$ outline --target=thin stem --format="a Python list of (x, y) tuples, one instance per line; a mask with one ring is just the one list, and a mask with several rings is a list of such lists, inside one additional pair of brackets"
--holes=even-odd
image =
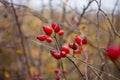
[(102, 78), (92, 67), (88, 66), (94, 73), (99, 79), (104, 80)]
[(21, 28), (17, 14), (15, 9), (13, 5), (13, 1), (11, 0), (11, 5), (15, 19), (18, 29), (21, 40), (21, 44), (23, 52), (24, 57), (25, 59), (25, 63), (28, 69), (27, 70), (30, 77), (31, 75), (29, 69), (29, 63), (27, 59), (27, 54), (26, 53), (24, 39), (23, 34)]
[(106, 18), (110, 25), (115, 35), (119, 37), (120, 39), (120, 34), (116, 29), (114, 25), (112, 23), (110, 19), (106, 13), (101, 9), (100, 10)]
[[(63, 77), (66, 79), (64, 80), (68, 80), (67, 79), (63, 72), (64, 68), (63, 65), (62, 60), (61, 58), (58, 62), (59, 68), (61, 64), (61, 66)], [(60, 52), (61, 47), (59, 42), (56, 36), (56, 32), (54, 38), (55, 39), (58, 52), (61, 53), (61, 50)]]
[[(120, 80), (120, 79), (111, 74), (104, 71), (102, 71), (98, 69), (91, 64), (90, 63), (86, 63), (85, 61), (78, 59), (75, 57), (72, 58), (77, 59), (77, 61), (79, 61), (85, 64), (88, 64), (89, 69), (90, 68), (94, 68), (92, 69), (103, 73), (109, 76), (110, 77), (111, 77), (117, 80)], [(100, 79), (100, 76), (99, 77)]]
[(84, 76), (78, 67), (73, 60), (68, 57), (66, 57), (69, 61), (73, 63), (73, 64), (76, 68), (78, 71), (81, 77), (82, 76), (84, 79)]
[(62, 72), (63, 76), (65, 79), (66, 80), (67, 80), (67, 78), (64, 73), (64, 68), (63, 64), (62, 59), (60, 60), (61, 64)]
[[(86, 80), (88, 80), (88, 64), (85, 64), (85, 76)], [(88, 54), (86, 53), (84, 49), (83, 50), (84, 55), (85, 59), (85, 62), (88, 63)]]
[(56, 32), (54, 37), (58, 47), (59, 52), (61, 47), (61, 46), (57, 38)]

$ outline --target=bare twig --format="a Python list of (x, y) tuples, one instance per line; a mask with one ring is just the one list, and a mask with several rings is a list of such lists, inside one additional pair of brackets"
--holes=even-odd
[(27, 66), (27, 70), (30, 77), (31, 75), (29, 69), (29, 64), (27, 58), (27, 54), (25, 48), (24, 38), (23, 35), (19, 21), (16, 11), (13, 4), (13, 1), (11, 0), (11, 6), (13, 10), (14, 15), (18, 29), (20, 35), (22, 48), (24, 57), (25, 59), (25, 65)]
[(118, 33), (116, 29), (115, 28), (115, 27), (106, 13), (101, 9), (100, 10), (107, 19), (110, 25), (113, 30), (114, 34), (116, 34), (120, 39), (120, 33)]
[(79, 73), (82, 78), (84, 79), (84, 76), (78, 67), (73, 60), (68, 57), (66, 57), (69, 61), (73, 63), (74, 67), (75, 66)]

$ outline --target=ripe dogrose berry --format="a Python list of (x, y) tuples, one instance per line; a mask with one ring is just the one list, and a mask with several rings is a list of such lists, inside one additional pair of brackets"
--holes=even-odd
[(70, 51), (69, 48), (65, 47), (67, 46), (62, 46), (61, 49), (61, 51), (63, 51), (67, 53), (67, 55)]
[(48, 43), (52, 43), (53, 41), (53, 39), (49, 37), (50, 38), (46, 38), (46, 40)]
[(45, 39), (48, 38), (44, 35), (40, 35), (36, 38), (41, 41), (47, 40)]
[(69, 43), (69, 47), (74, 50), (76, 50), (78, 47), (76, 43)]
[(58, 25), (54, 28), (54, 32), (57, 33), (60, 31), (60, 26)]
[(69, 43), (68, 46), (71, 48), (73, 48), (73, 43)]
[(60, 59), (61, 58), (61, 54), (57, 52), (52, 50), (51, 52), (52, 56), (56, 59)]
[(67, 54), (65, 53), (67, 52), (62, 51), (61, 53), (61, 57), (65, 58)]
[(54, 30), (57, 25), (56, 23), (52, 23), (52, 25), (51, 25)]
[(50, 53), (52, 54), (58, 52), (55, 50), (51, 50)]
[(61, 57), (60, 53), (54, 53), (54, 57), (57, 59), (60, 59)]
[(61, 79), (60, 75), (57, 75), (56, 78), (56, 80), (61, 80)]
[(65, 68), (63, 71), (64, 74), (67, 74), (67, 70)]
[(87, 38), (83, 38), (82, 40), (82, 44), (85, 45), (89, 42), (88, 41)]
[(48, 26), (44, 26), (43, 29), (46, 35), (49, 36), (51, 35), (53, 31), (52, 32), (52, 28)]
[(120, 56), (120, 50), (119, 46), (111, 45), (113, 46), (109, 46), (106, 50), (106, 55), (113, 61), (117, 60)]
[(59, 36), (63, 36), (64, 32), (63, 30), (60, 30), (58, 33)]
[(60, 73), (60, 69), (58, 68), (54, 70), (54, 73), (59, 74)]
[(75, 41), (77, 44), (81, 44), (81, 38), (78, 36), (75, 37)]

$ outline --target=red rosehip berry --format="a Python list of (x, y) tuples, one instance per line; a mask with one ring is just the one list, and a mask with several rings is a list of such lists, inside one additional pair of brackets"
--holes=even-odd
[(61, 80), (61, 78), (58, 74), (56, 77), (56, 80)]
[(70, 51), (66, 46), (62, 46), (61, 49), (61, 51), (63, 51), (67, 53), (67, 55)]
[(55, 50), (51, 50), (50, 53), (52, 54), (58, 52)]
[(60, 53), (54, 53), (54, 58), (58, 59), (62, 58), (61, 57)]
[(52, 23), (52, 27), (54, 30), (56, 26), (57, 28), (57, 24), (56, 23)]
[(113, 61), (118, 59), (120, 56), (120, 51), (119, 46), (115, 46), (111, 45), (113, 46), (109, 46), (106, 51), (106, 55), (112, 60), (113, 60)]
[(53, 51), (51, 51), (51, 55), (56, 59), (60, 59), (61, 58), (61, 54), (57, 52)]
[(67, 52), (62, 51), (61, 53), (61, 57), (65, 58), (67, 54), (65, 53)]
[(75, 42), (78, 44), (82, 43), (81, 42), (81, 38), (78, 36), (75, 37)]
[(67, 70), (65, 68), (63, 71), (64, 74), (67, 74)]
[(49, 37), (50, 38), (46, 38), (46, 40), (48, 43), (52, 43), (53, 41), (53, 39)]
[(54, 73), (59, 74), (60, 73), (60, 69), (58, 68), (54, 70)]
[(45, 39), (48, 38), (44, 35), (40, 35), (36, 38), (41, 41), (47, 40)]
[(88, 43), (88, 42), (87, 38), (83, 38), (85, 39), (82, 39), (82, 44), (85, 45)]
[(71, 48), (73, 48), (73, 43), (69, 43), (68, 46)]
[(58, 33), (59, 36), (63, 36), (64, 32), (63, 30), (60, 30)]
[(74, 50), (76, 50), (78, 47), (76, 43), (69, 43), (69, 47), (73, 49)]
[(54, 28), (54, 32), (57, 33), (60, 31), (60, 26), (58, 25)]
[(51, 35), (53, 31), (52, 32), (52, 28), (48, 26), (44, 26), (43, 29), (46, 35), (49, 36)]

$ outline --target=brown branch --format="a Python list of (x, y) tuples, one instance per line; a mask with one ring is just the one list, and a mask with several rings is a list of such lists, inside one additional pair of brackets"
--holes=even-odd
[(88, 80), (89, 80), (88, 77), (88, 63), (87, 65), (88, 61), (88, 54), (84, 51), (86, 50), (83, 50), (83, 54), (85, 59), (86, 64), (85, 65), (85, 79)]
[(23, 35), (19, 21), (16, 11), (15, 7), (14, 9), (13, 1), (11, 0), (11, 5), (15, 19), (19, 33), (21, 41), (21, 45), (22, 47), (23, 53), (25, 60), (25, 62), (24, 62), (28, 69), (27, 70), (30, 77), (31, 75), (29, 69), (29, 64), (27, 58), (27, 54), (25, 48), (24, 38)]
[(71, 63), (72, 61), (72, 63), (75, 67), (79, 73), (82, 78), (84, 79), (84, 75), (83, 74), (78, 67), (73, 60), (68, 57), (66, 57)]
[(120, 33), (118, 33), (116, 29), (115, 28), (115, 27), (106, 13), (101, 9), (100, 10), (107, 19), (115, 35), (117, 35), (120, 39)]
[(114, 7), (111, 14), (112, 16), (112, 21), (114, 24), (114, 13), (116, 9), (119, 2), (119, 0), (116, 0), (115, 5), (114, 3)]
[(79, 24), (78, 22), (77, 26), (81, 24), (82, 18), (86, 11), (94, 0), (90, 0), (86, 7), (84, 8), (82, 13), (81, 14), (79, 18)]
[(104, 71), (102, 71), (99, 69), (93, 66), (93, 64), (87, 63), (84, 61), (80, 59), (77, 59), (74, 55), (73, 57), (74, 59), (83, 63), (83, 64), (87, 64), (89, 68), (90, 68), (95, 71), (96, 76), (100, 77), (98, 78), (102, 80), (104, 80), (102, 78), (96, 71), (100, 72), (109, 76), (110, 77), (114, 78), (116, 80), (120, 80), (120, 79), (116, 77), (112, 74), (108, 73)]

